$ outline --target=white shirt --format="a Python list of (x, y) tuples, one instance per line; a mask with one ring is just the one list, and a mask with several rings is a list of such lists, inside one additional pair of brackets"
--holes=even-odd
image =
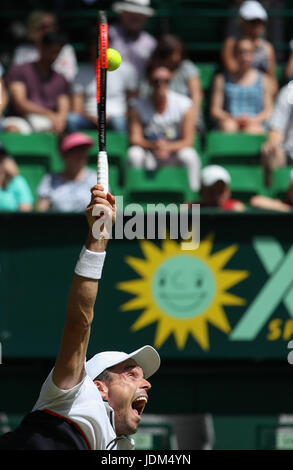
[(134, 450), (134, 441), (125, 436), (117, 437), (115, 432), (114, 419), (114, 412), (107, 402), (103, 401), (99, 391), (91, 378), (85, 374), (81, 382), (69, 390), (62, 390), (55, 385), (52, 378), (53, 370), (52, 370), (43, 385), (41, 389), (39, 397), (32, 411), (47, 409), (69, 419), (78, 425), (85, 435), (92, 450)]
[(147, 139), (154, 140), (161, 137), (170, 140), (176, 140), (180, 137), (182, 120), (188, 109), (192, 107), (193, 103), (190, 98), (176, 92), (169, 90), (167, 93), (167, 103), (166, 108), (163, 113), (158, 113), (154, 107), (151, 97), (140, 98), (132, 100), (132, 104), (136, 110), (142, 123), (144, 130), (144, 134)]
[(286, 153), (293, 159), (293, 88), (290, 84), (284, 86), (279, 92), (276, 101), (273, 113), (269, 121), (269, 125), (270, 129), (276, 130), (281, 132), (284, 134), (284, 138), (283, 147)]
[[(122, 62), (121, 66), (117, 70), (107, 73), (107, 94), (106, 98), (107, 114), (108, 117), (117, 116), (125, 117), (127, 110), (127, 92), (136, 90), (138, 86), (138, 81), (136, 72), (134, 68), (131, 64)], [(92, 116), (97, 116), (96, 85), (96, 78), (94, 65), (86, 64), (81, 66), (72, 86), (72, 90), (73, 94), (80, 94), (84, 96), (84, 104), (86, 113)]]

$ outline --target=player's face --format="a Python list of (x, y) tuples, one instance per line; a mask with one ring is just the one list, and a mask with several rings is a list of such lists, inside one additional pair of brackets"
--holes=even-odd
[(142, 369), (136, 364), (134, 360), (129, 359), (111, 368), (112, 381), (108, 384), (107, 398), (109, 405), (113, 408), (115, 416), (115, 429), (117, 435), (130, 434), (135, 433), (140, 422), (143, 411), (148, 399), (148, 391), (151, 387), (150, 383), (144, 378)]

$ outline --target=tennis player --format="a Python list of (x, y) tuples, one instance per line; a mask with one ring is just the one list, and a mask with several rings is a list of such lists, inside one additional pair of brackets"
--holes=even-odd
[(145, 346), (129, 354), (123, 352), (111, 351), (99, 353), (86, 362), (86, 355), (98, 286), (98, 281), (101, 277), (108, 239), (104, 230), (100, 239), (95, 239), (92, 234), (92, 227), (96, 220), (92, 215), (93, 207), (98, 204), (104, 206), (106, 211), (110, 211), (114, 223), (116, 210), (115, 199), (110, 193), (104, 194), (102, 185), (95, 185), (91, 191), (91, 201), (86, 211), (89, 228), (89, 234), (76, 266), (68, 301), (65, 325), (60, 350), (54, 367), (41, 388), (40, 395), (31, 413), (27, 415), (16, 430), (6, 434), (0, 438), (0, 449), (67, 450), (126, 450), (134, 448), (134, 441), (127, 436), (135, 433), (148, 398), (148, 393), (151, 386), (147, 379), (159, 369), (160, 361), (158, 353), (150, 346)]

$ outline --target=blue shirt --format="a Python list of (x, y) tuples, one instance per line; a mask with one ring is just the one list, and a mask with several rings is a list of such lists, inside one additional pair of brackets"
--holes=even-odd
[(234, 117), (237, 117), (244, 114), (250, 116), (254, 116), (259, 113), (264, 109), (263, 88), (263, 83), (262, 74), (258, 72), (255, 82), (251, 85), (245, 86), (238, 84), (231, 80), (229, 76), (225, 76), (224, 96), (225, 100), (224, 107), (225, 110)]
[(20, 204), (24, 204), (26, 203), (33, 204), (33, 198), (32, 193), (26, 181), (22, 176), (18, 175), (11, 180), (5, 189), (0, 188), (0, 211), (17, 211)]

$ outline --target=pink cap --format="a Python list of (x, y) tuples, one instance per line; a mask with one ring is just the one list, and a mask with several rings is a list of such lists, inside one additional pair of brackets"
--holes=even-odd
[(87, 146), (89, 148), (93, 146), (94, 145), (94, 141), (88, 136), (80, 132), (75, 132), (65, 137), (62, 142), (61, 145), (60, 149), (62, 153), (64, 153), (70, 150), (75, 147), (83, 146)]

